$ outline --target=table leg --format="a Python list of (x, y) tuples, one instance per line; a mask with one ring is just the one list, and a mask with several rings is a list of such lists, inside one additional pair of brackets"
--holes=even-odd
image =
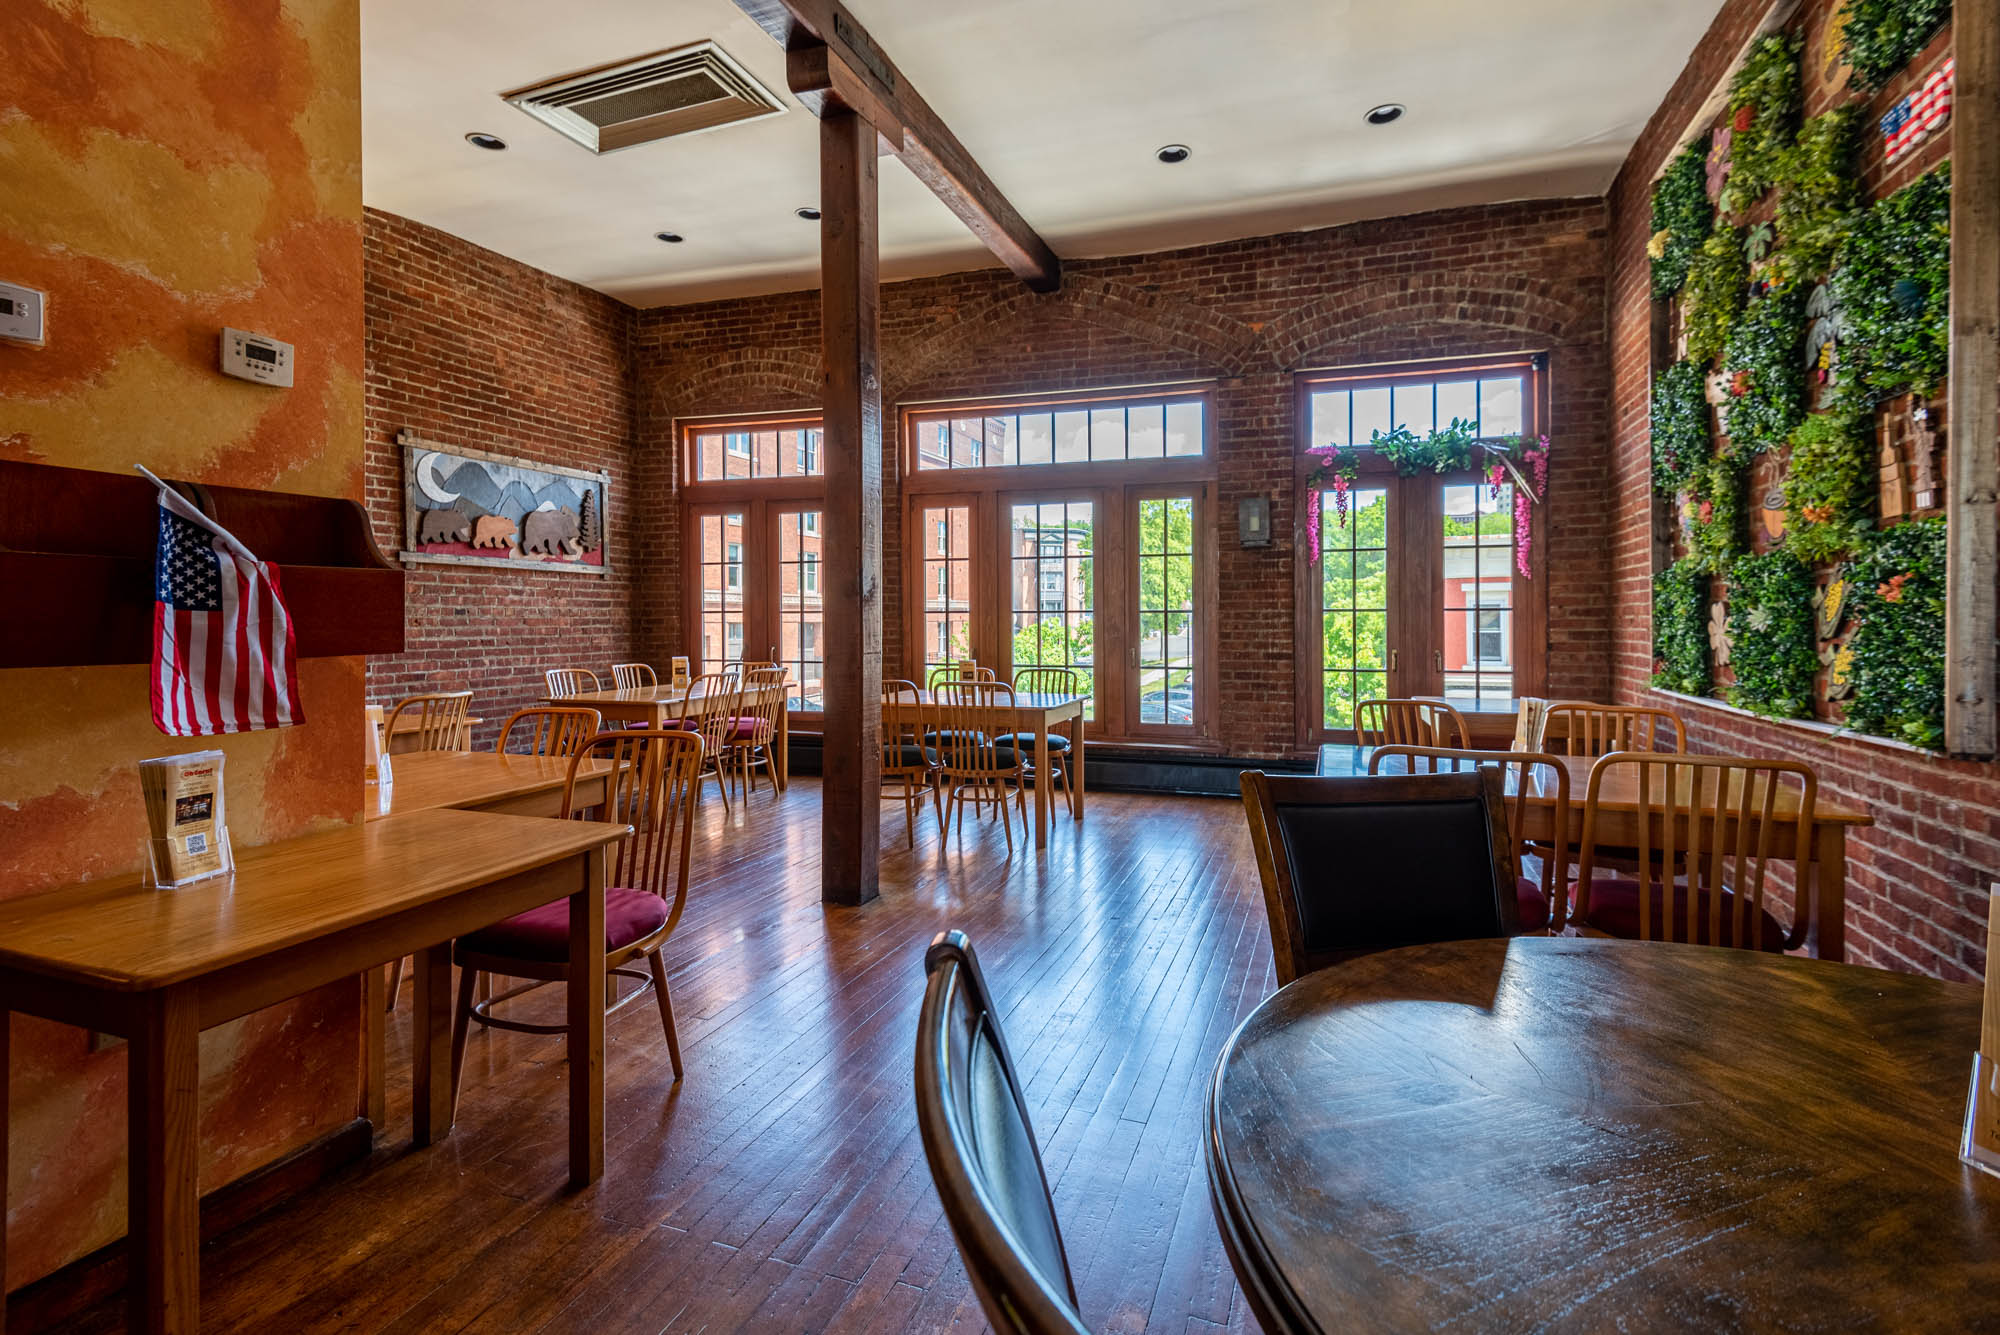
[(4, 1331), (6, 1324), (5, 1294), (9, 1291), (6, 1281), (7, 1213), (8, 1147), (11, 1134), (10, 1104), (11, 1100), (10, 1066), (11, 1060), (11, 1010), (0, 1006), (0, 1331)]
[(448, 942), (426, 948), (414, 955), (415, 990), (412, 1023), (413, 1082), (412, 1089), (413, 1143), (420, 1148), (449, 1135), (455, 1117), (451, 1074), (451, 946)]
[(357, 1115), (367, 1119), (378, 1133), (386, 1121), (386, 967), (376, 967), (365, 971), (362, 976), (361, 994), (363, 1043), (360, 1098)]
[(1071, 720), (1069, 734), (1071, 742), (1071, 778), (1073, 816), (1079, 822), (1083, 819), (1085, 792), (1085, 727), (1083, 715), (1080, 709), (1076, 716)]
[(1845, 826), (1836, 822), (1819, 823), (1814, 835), (1815, 885), (1816, 894), (1810, 905), (1811, 916), (1807, 940), (1808, 952), (1812, 957), (1837, 961), (1845, 960), (1845, 932), (1844, 919), (1846, 862), (1845, 849)]
[(141, 997), (128, 1046), (128, 1204), (130, 1329), (159, 1335), (195, 1335), (199, 1328), (199, 1212), (198, 1163), (199, 1077), (197, 1000), (191, 987), (182, 985)]
[(569, 975), (567, 985), (570, 1181), (575, 1188), (587, 1187), (602, 1175), (604, 1151), (603, 1082), (605, 943), (605, 866), (603, 850), (596, 849), (587, 854), (584, 888), (569, 897)]
[(776, 760), (775, 773), (778, 790), (782, 793), (788, 789), (789, 771), (789, 696), (779, 712), (776, 739)]
[(1047, 846), (1051, 819), (1050, 805), (1051, 765), (1051, 754), (1047, 724), (1038, 722), (1036, 726), (1034, 795), (1035, 799), (1035, 844), (1038, 850)]

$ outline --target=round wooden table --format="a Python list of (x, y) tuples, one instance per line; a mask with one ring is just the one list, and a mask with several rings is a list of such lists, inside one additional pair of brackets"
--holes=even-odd
[(1409, 948), (1359, 959), (1299, 980), (1260, 1005), (1223, 1049), (1211, 1093), (1207, 1157), (1215, 1214), (1240, 1282), (1267, 1331), (2000, 1330), (2000, 1181), (1960, 1164), (1956, 1151), (1980, 1019), (1977, 987), (1832, 963), (1682, 945), (1520, 937)]

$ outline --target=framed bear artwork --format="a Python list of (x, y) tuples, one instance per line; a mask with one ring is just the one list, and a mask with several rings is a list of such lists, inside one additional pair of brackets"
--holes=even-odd
[(406, 429), (397, 439), (403, 450), (404, 546), (400, 556), (404, 562), (523, 568), (601, 575), (609, 573), (609, 473), (586, 471), (423, 440)]

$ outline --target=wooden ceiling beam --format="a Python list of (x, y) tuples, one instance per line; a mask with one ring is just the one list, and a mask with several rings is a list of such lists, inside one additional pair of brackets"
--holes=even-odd
[(1060, 287), (1060, 259), (1002, 194), (969, 153), (838, 0), (735, 0), (737, 7), (786, 47), (789, 88), (814, 114), (824, 116), (829, 104), (850, 109), (868, 122), (891, 151), (958, 217), (1002, 263), (1034, 290), (1047, 293)]

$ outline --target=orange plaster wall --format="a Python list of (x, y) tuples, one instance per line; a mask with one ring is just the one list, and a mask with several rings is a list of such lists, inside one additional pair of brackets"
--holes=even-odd
[[(48, 346), (0, 343), (0, 457), (121, 471), (138, 461), (171, 478), (362, 498), (363, 379), (358, 0), (0, 0), (0, 277), (48, 292)], [(18, 895), (138, 866), (145, 825), (134, 762), (201, 744), (163, 737), (151, 725), (144, 666), (0, 671), (0, 895)], [(125, 1228), (123, 1048), (92, 1054), (83, 1031), (17, 1018), (11, 1068), (7, 1278), (19, 1285), (119, 1237)], [(202, 1188), (209, 1191), (346, 1123), (355, 1109), (359, 1010), (353, 983), (335, 986), (203, 1034)], [(300, 675), (307, 725), (223, 740), (231, 837), (242, 847), (359, 818), (363, 661), (305, 660)], [(296, 344), (296, 387), (281, 391), (225, 378), (215, 368), (223, 325), (271, 334)]]

